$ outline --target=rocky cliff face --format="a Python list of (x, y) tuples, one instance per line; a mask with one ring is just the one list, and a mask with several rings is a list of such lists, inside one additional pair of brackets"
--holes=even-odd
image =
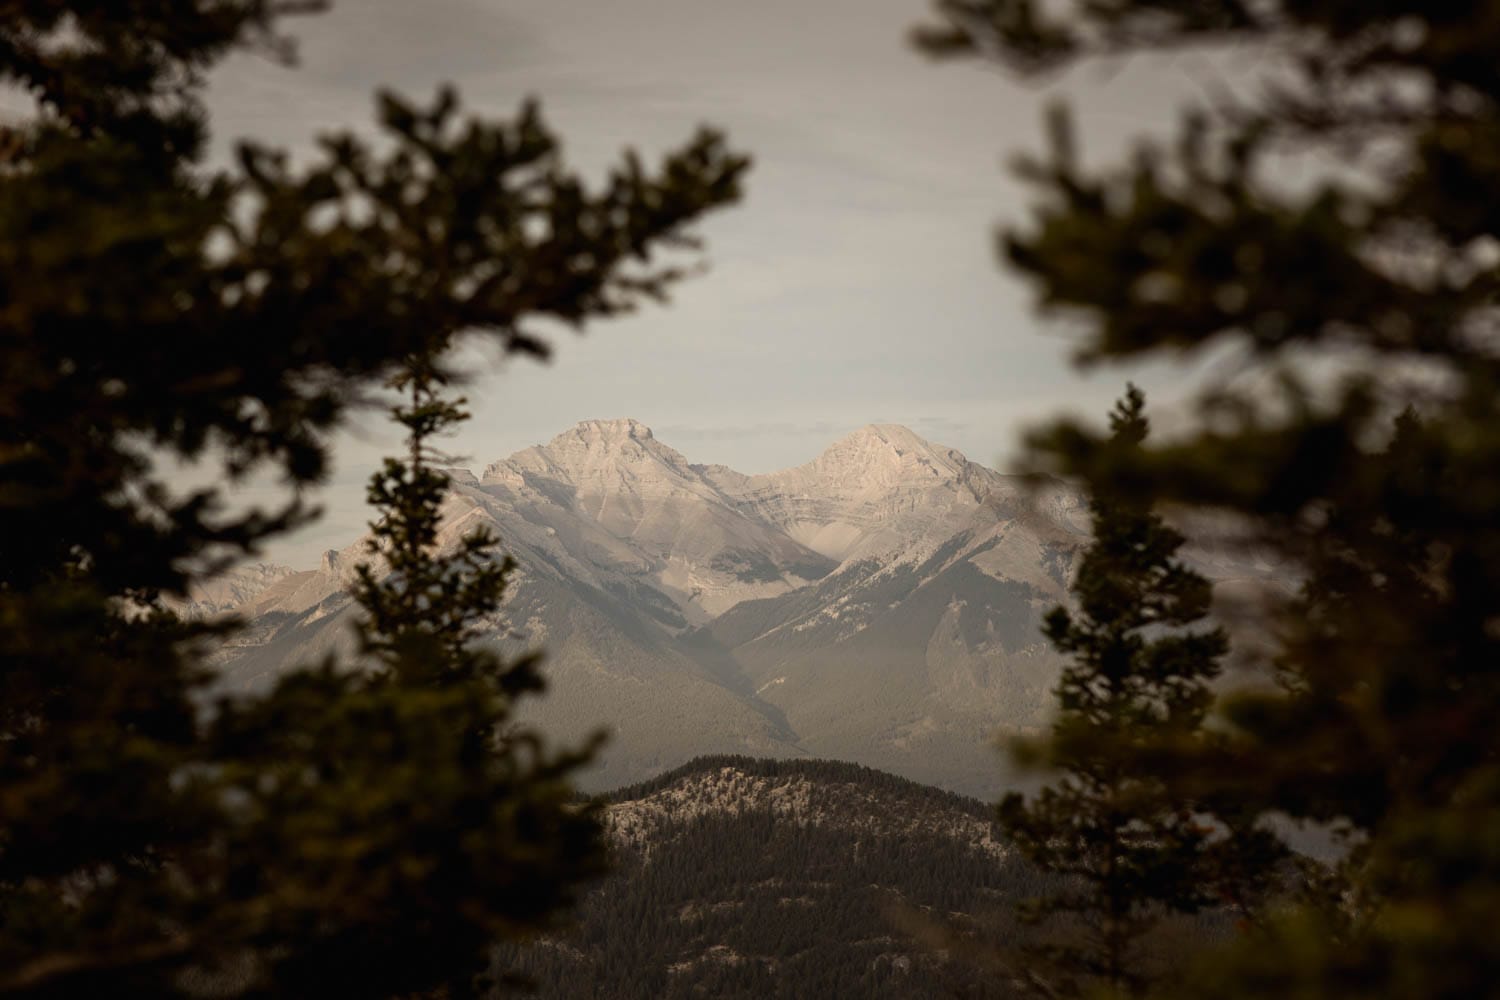
[(712, 481), (677, 452), (656, 440), (650, 429), (632, 420), (583, 422), (544, 446), (532, 447), (486, 468), (477, 488), (526, 523), (509, 522), (506, 540), (524, 534), (572, 573), (597, 582), (620, 574), (641, 579), (672, 603), (686, 623), (702, 623), (743, 600), (780, 594), (827, 574), (835, 562), (801, 544), (751, 511), (743, 510)]
[(935, 546), (963, 528), (990, 495), (1018, 495), (1019, 483), (970, 462), (958, 451), (931, 444), (904, 427), (872, 424), (834, 443), (812, 463), (780, 472), (745, 478), (719, 466), (705, 472), (743, 509), (773, 525), (814, 551), (841, 563), (860, 558), (879, 557), (926, 542)]
[[(451, 544), (480, 524), (496, 532), (521, 567), (494, 640), (511, 648), (545, 648), (551, 691), (532, 711), (552, 735), (578, 739), (602, 725), (615, 734), (594, 782), (602, 788), (642, 778), (702, 753), (840, 757), (974, 794), (991, 795), (1004, 780), (994, 737), (1043, 724), (1058, 664), (1037, 629), (1044, 610), (1064, 600), (1074, 554), (1087, 540), (1087, 511), (1079, 497), (1060, 487), (1037, 492), (895, 425), (869, 426), (845, 437), (805, 466), (751, 477), (720, 466), (693, 464), (635, 420), (586, 421), (550, 441), (491, 464), (478, 476), (456, 469), (440, 541)], [(367, 555), (357, 539), (313, 571), (267, 575), (268, 585), (241, 601), (253, 624), (221, 654), (227, 685), (244, 688), (267, 683), (286, 665), (331, 652), (351, 655), (353, 608), (344, 590), (354, 566)], [(1221, 579), (1239, 572), (1233, 561), (1217, 568)]]

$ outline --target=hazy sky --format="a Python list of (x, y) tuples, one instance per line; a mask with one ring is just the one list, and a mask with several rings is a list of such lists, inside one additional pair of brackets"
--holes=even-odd
[[(1170, 399), (1176, 374), (1105, 369), (1084, 378), (1067, 363), (1068, 337), (1033, 317), (1028, 288), (997, 267), (992, 247), (997, 224), (1025, 218), (1028, 193), (1002, 167), (1012, 153), (1039, 146), (1044, 103), (1064, 92), (1077, 101), (1087, 153), (1112, 153), (1131, 135), (1161, 126), (1173, 105), (1198, 93), (1220, 68), (1189, 60), (1147, 68), (1124, 64), (1080, 72), (1044, 88), (972, 65), (930, 63), (908, 46), (906, 32), (927, 14), (921, 0), (344, 0), (328, 15), (289, 22), (302, 44), (301, 67), (286, 70), (257, 57), (238, 57), (215, 75), (211, 102), (220, 148), (247, 134), (297, 149), (322, 129), (370, 127), (373, 89), (383, 85), (425, 100), (440, 82), (456, 83), (469, 109), (507, 116), (529, 95), (537, 96), (579, 167), (596, 172), (628, 145), (651, 156), (687, 138), (700, 122), (719, 126), (756, 159), (744, 201), (705, 224), (710, 272), (682, 287), (672, 303), (558, 342), (551, 364), (485, 362), (485, 373), (469, 390), (476, 418), (450, 447), (478, 466), (549, 438), (582, 419), (633, 416), (696, 462), (720, 462), (751, 474), (805, 462), (846, 431), (870, 422), (898, 422), (992, 467), (1006, 464), (1021, 428), (1064, 410), (1101, 411), (1130, 375)], [(391, 436), (372, 414), (338, 446), (334, 479), (322, 495), (330, 516), (269, 552), (272, 559), (302, 566), (352, 539), (364, 524), (363, 483)]]

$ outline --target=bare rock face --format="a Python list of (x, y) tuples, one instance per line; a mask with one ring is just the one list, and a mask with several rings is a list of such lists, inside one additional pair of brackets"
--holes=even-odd
[(1021, 492), (1019, 483), (968, 461), (959, 451), (928, 443), (906, 428), (893, 425), (869, 425), (836, 442), (811, 463), (785, 471), (752, 477), (719, 474), (721, 486), (743, 506), (815, 551), (841, 563), (864, 557), (879, 557), (929, 541), (934, 547), (964, 528), (991, 493), (1014, 494)]
[[(520, 567), (494, 640), (509, 649), (544, 648), (551, 692), (529, 710), (551, 735), (578, 740), (603, 725), (615, 735), (593, 780), (599, 788), (634, 781), (704, 753), (838, 757), (973, 794), (991, 795), (1006, 781), (993, 742), (998, 733), (1043, 725), (1059, 663), (1040, 637), (1039, 622), (1046, 609), (1065, 601), (1074, 555), (1088, 539), (1087, 505), (1075, 493), (1058, 486), (1036, 491), (898, 426), (872, 424), (836, 442), (811, 463), (776, 473), (747, 477), (723, 466), (693, 464), (636, 420), (585, 421), (551, 440), (491, 464), (478, 476), (454, 469), (439, 539), (446, 546), (481, 526), (497, 534)], [(226, 685), (247, 688), (269, 683), (284, 666), (328, 654), (352, 655), (353, 606), (346, 593), (355, 566), (371, 557), (359, 538), (309, 571), (261, 570), (265, 585), (226, 592), (216, 607), (240, 607), (254, 622), (222, 655)], [(1244, 567), (1221, 555), (1212, 575), (1233, 579)]]
[(634, 420), (585, 421), (544, 446), (532, 447), (486, 468), (479, 488), (529, 521), (553, 532), (538, 543), (553, 550), (558, 558), (575, 562), (583, 574), (596, 581), (622, 570), (646, 581), (670, 600), (686, 622), (701, 623), (743, 600), (778, 595), (827, 574), (834, 562), (795, 541), (775, 526), (740, 509), (680, 453), (656, 440), (650, 429)]
[(171, 602), (172, 609), (187, 620), (211, 618), (250, 606), (269, 589), (288, 577), (298, 575), (289, 567), (257, 562), (236, 567), (212, 579), (196, 583), (191, 589), (186, 600)]

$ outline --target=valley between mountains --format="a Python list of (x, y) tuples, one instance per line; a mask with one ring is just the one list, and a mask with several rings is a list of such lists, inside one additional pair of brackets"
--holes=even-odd
[[(586, 782), (595, 791), (642, 780), (703, 754), (849, 760), (962, 793), (990, 797), (1007, 783), (996, 737), (1042, 725), (1059, 664), (1038, 630), (1045, 610), (1064, 601), (1075, 555), (1087, 541), (1088, 509), (1080, 496), (1058, 485), (1036, 490), (893, 424), (865, 427), (834, 443), (814, 461), (785, 471), (749, 476), (719, 465), (694, 464), (633, 419), (583, 422), (543, 445), (525, 449), (478, 472), (454, 469), (440, 542), (450, 544), (482, 524), (494, 531), (519, 567), (493, 641), (515, 650), (544, 649), (549, 691), (525, 712), (554, 739), (577, 742), (603, 726), (612, 737)], [(239, 569), (195, 594), (190, 614), (238, 613), (250, 624), (217, 654), (227, 688), (247, 691), (271, 683), (282, 668), (333, 653), (353, 657), (355, 609), (345, 589), (368, 550), (357, 538), (307, 572), (263, 565)], [(1256, 575), (1260, 570), (1200, 554), (1195, 560), (1220, 581)]]

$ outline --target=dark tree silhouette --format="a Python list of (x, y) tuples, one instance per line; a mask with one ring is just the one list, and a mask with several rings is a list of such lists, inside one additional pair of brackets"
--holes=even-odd
[[(230, 52), (252, 48), (290, 59), (281, 17), (323, 6), (296, 0), (184, 0), (176, 3), (22, 0), (0, 17), (0, 79), (33, 99), (32, 111), (0, 129), (0, 984), (3, 995), (162, 996), (185, 990), (312, 992), (320, 976), (347, 973), (350, 994), (453, 989), (477, 940), (539, 922), (589, 863), (587, 823), (555, 806), (573, 757), (534, 754), (524, 733), (506, 743), (505, 711), (524, 678), (450, 644), (442, 661), (469, 665), (423, 686), (402, 678), (407, 633), (372, 631), (372, 648), (387, 668), (361, 680), (324, 667), (295, 672), (270, 696), (215, 713), (204, 647), (229, 626), (179, 623), (159, 603), (310, 516), (296, 492), (324, 474), (327, 436), (365, 394), (415, 362), (443, 379), (457, 338), (483, 338), (506, 352), (545, 354), (539, 320), (579, 326), (661, 297), (686, 271), (660, 252), (691, 247), (690, 224), (738, 197), (746, 161), (707, 130), (650, 169), (629, 153), (600, 185), (585, 184), (564, 163), (557, 140), (533, 105), (502, 123), (462, 115), (452, 92), (423, 107), (386, 93), (379, 98), (379, 141), (330, 134), (304, 167), (265, 147), (242, 143), (230, 168), (204, 165), (208, 120), (200, 100), (204, 71)], [(292, 489), (280, 510), (234, 511), (225, 502), (224, 483), (257, 472), (279, 473)], [(165, 472), (169, 459), (196, 463), (220, 482), (185, 492)], [(477, 565), (466, 598), (484, 598), (493, 581)], [(377, 984), (373, 972), (401, 967), (404, 977)]]
[[(1026, 980), (1046, 996), (1081, 996), (1100, 985), (1117, 995), (1139, 994), (1164, 971), (1140, 951), (1141, 941), (1167, 913), (1195, 913), (1218, 902), (1210, 864), (1223, 837), (1157, 770), (1151, 748), (1182, 748), (1204, 738), (1202, 725), (1213, 700), (1210, 686), (1229, 647), (1223, 630), (1203, 625), (1213, 597), (1210, 583), (1178, 558), (1185, 539), (1140, 499), (1096, 491), (1091, 501), (1093, 541), (1083, 554), (1072, 586), (1077, 612), (1058, 606), (1047, 616), (1044, 631), (1056, 649), (1070, 658), (1056, 689), (1059, 713), (1046, 740), (1022, 742), (1014, 752), (1018, 764), (1044, 767), (1051, 781), (1032, 797), (1013, 792), (1000, 805), (1001, 824), (1023, 853), (1043, 870), (1064, 877), (1052, 892), (1033, 901), (1027, 916), (1063, 925), (1020, 962)], [(1121, 451), (1139, 450), (1149, 433), (1142, 392), (1132, 386), (1111, 414), (1109, 447)]]
[[(932, 54), (990, 58), (1024, 75), (1052, 72), (1096, 58), (1186, 51), (1257, 56), (1254, 80), (1230, 81), (1216, 100), (1182, 110), (1173, 139), (1141, 142), (1128, 160), (1091, 169), (1081, 162), (1065, 112), (1054, 117), (1052, 155), (1021, 164), (1039, 194), (1035, 215), (1003, 236), (1003, 256), (1036, 288), (1042, 308), (1083, 321), (1083, 362), (1238, 349), (1245, 364), (1203, 388), (1201, 421), (1180, 438), (1122, 457), (1081, 425), (1062, 423), (1032, 438), (1038, 463), (1108, 488), (1221, 511), (1250, 544), (1280, 556), (1301, 594), (1267, 602), (1264, 631), (1280, 645), (1271, 667), (1279, 686), (1229, 697), (1221, 715), (1238, 743), (1201, 762), (1200, 786), (1244, 807), (1333, 825), (1351, 834), (1336, 884), (1206, 973), (1203, 996), (1460, 997), (1493, 993), (1496, 969), (1492, 930), (1500, 913), (1500, 629), (1500, 361), (1494, 323), (1500, 276), (1500, 23), (1494, 4), (1397, 2), (1375, 6), (1331, 0), (1139, 0), (1054, 5), (1033, 0), (938, 0), (938, 19), (917, 37)], [(1289, 156), (1331, 167), (1282, 184), (1277, 169)]]

